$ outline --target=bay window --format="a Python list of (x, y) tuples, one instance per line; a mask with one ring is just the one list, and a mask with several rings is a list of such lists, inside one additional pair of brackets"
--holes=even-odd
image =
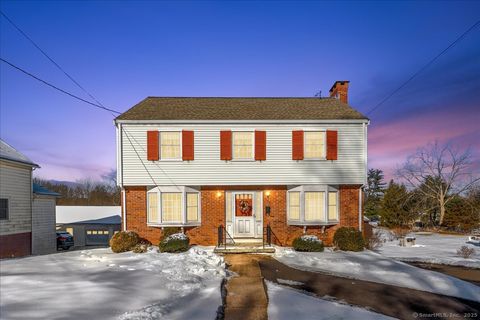
[(287, 196), (287, 223), (293, 225), (325, 225), (338, 223), (339, 218), (338, 211), (338, 190), (334, 187), (322, 185), (316, 186), (300, 186), (289, 190)]
[(200, 225), (200, 211), (199, 202), (200, 192), (194, 188), (186, 187), (161, 186), (152, 188), (147, 192), (147, 223), (150, 225), (167, 226)]

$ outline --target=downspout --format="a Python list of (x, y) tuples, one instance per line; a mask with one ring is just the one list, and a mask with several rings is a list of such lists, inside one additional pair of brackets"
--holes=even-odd
[(359, 231), (362, 231), (363, 220), (362, 217), (362, 190), (363, 186), (362, 185), (359, 189)]

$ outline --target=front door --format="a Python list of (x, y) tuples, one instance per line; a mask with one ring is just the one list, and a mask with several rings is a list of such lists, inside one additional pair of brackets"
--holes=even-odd
[(255, 223), (254, 200), (254, 192), (242, 192), (240, 193), (234, 193), (234, 200), (233, 204), (234, 216), (234, 237), (253, 237), (255, 233), (254, 227)]

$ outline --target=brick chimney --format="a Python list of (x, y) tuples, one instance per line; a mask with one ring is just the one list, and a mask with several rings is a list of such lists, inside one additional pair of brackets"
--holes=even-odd
[(336, 81), (332, 87), (329, 91), (330, 93), (330, 97), (333, 97), (338, 99), (344, 103), (348, 103), (348, 91), (349, 81)]

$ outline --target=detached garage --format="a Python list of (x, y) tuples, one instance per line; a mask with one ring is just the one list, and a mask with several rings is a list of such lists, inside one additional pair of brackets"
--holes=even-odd
[(120, 206), (57, 206), (57, 229), (68, 232), (74, 237), (74, 246), (78, 247), (89, 246), (107, 246), (111, 237), (120, 230), (121, 226)]

